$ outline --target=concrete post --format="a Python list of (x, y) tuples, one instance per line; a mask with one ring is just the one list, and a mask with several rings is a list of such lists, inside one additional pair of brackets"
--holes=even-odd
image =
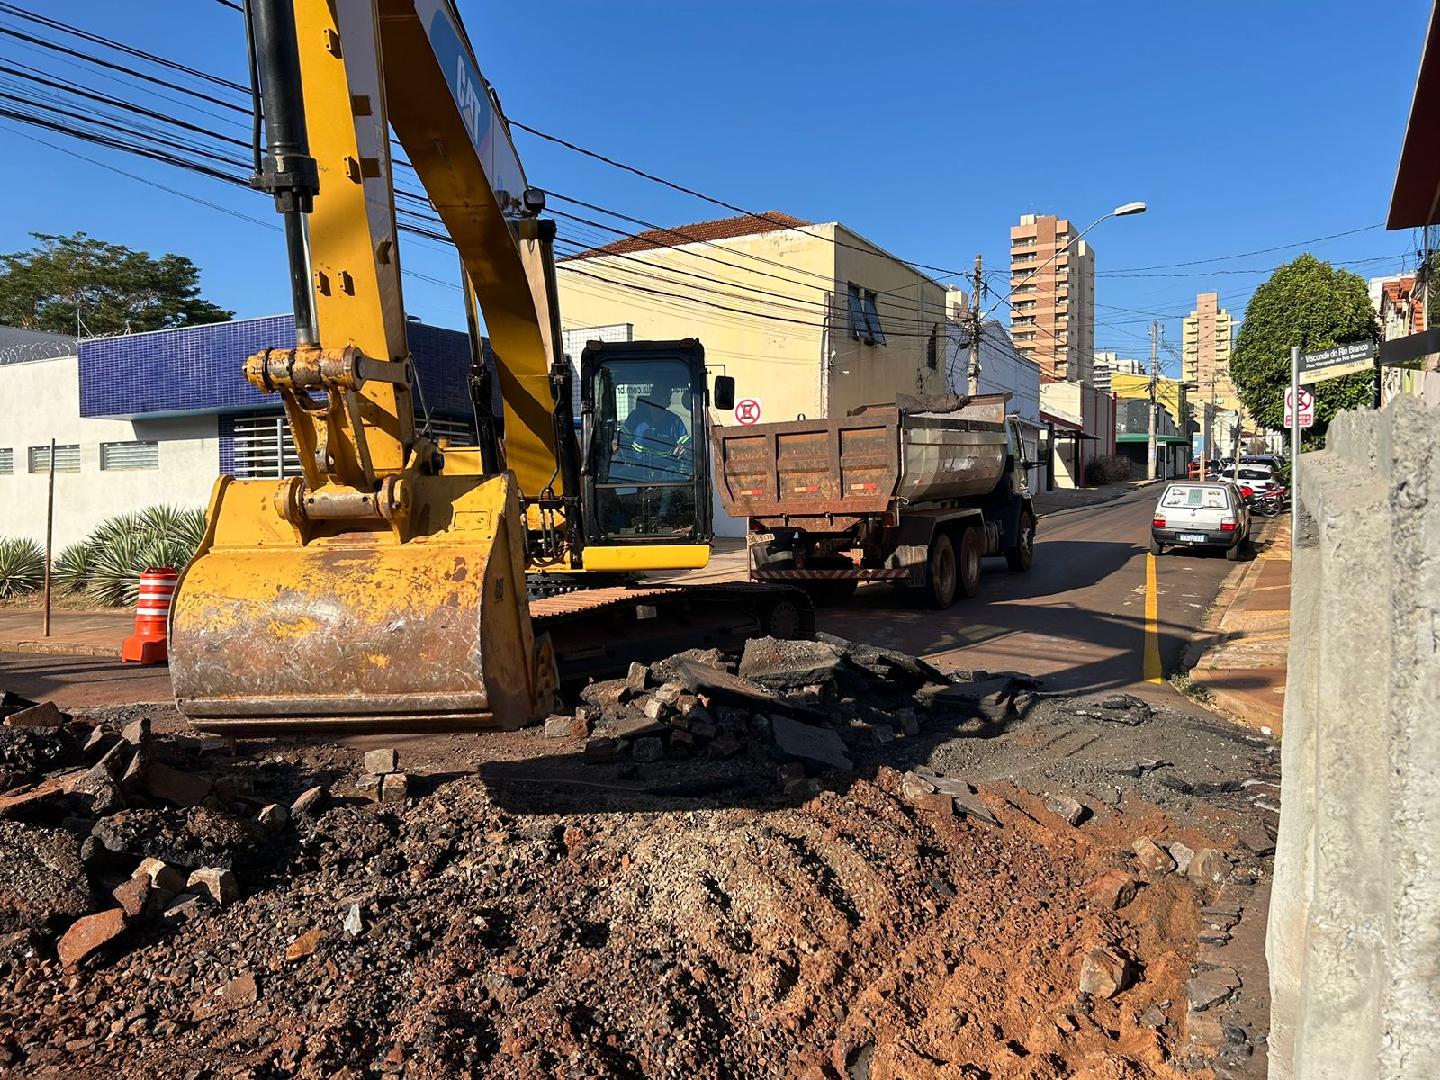
[(1416, 1080), (1433, 1075), (1440, 1050), (1440, 790), (1440, 498), (1430, 500), (1428, 488), (1440, 471), (1440, 412), (1402, 399), (1380, 412), (1346, 413), (1330, 424), (1326, 450), (1309, 455), (1295, 496), (1299, 512), (1294, 537), (1291, 644), (1285, 715), (1282, 807), (1267, 947), (1272, 980), (1271, 1080)]

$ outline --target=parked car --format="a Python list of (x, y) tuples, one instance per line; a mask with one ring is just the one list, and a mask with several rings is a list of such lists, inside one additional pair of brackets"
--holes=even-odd
[(1277, 484), (1272, 467), (1266, 464), (1256, 463), (1247, 464), (1243, 461), (1238, 465), (1223, 469), (1220, 474), (1220, 479), (1251, 489), (1259, 495)]
[(1243, 455), (1240, 460), (1240, 465), (1268, 465), (1272, 470), (1276, 470), (1281, 466), (1283, 459), (1279, 455), (1271, 454)]
[(1186, 480), (1169, 482), (1157, 502), (1153, 518), (1149, 550), (1152, 555), (1162, 555), (1166, 547), (1216, 547), (1224, 549), (1227, 559), (1238, 562), (1250, 537), (1251, 513), (1235, 483), (1224, 481), (1207, 482)]
[(1220, 468), (1220, 461), (1216, 459), (1211, 459), (1202, 462), (1199, 458), (1190, 460), (1187, 467), (1187, 478), (1194, 480), (1203, 479), (1215, 476)]

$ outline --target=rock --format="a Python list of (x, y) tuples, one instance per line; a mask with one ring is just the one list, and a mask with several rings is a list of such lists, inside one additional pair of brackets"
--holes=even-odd
[(12, 713), (3, 721), (8, 727), (59, 727), (65, 724), (67, 719), (54, 703), (47, 701)]
[(149, 743), (151, 736), (151, 721), (147, 716), (127, 723), (121, 730), (121, 738), (133, 747), (140, 748)]
[(1190, 880), (1202, 884), (1220, 884), (1230, 876), (1231, 868), (1228, 858), (1225, 854), (1214, 849), (1206, 848), (1195, 853), (1187, 868), (1186, 875)]
[(373, 775), (382, 775), (398, 771), (398, 755), (392, 747), (367, 751), (364, 757), (364, 768), (366, 773)]
[(646, 699), (641, 711), (645, 717), (651, 720), (658, 720), (668, 712), (670, 707), (655, 694)]
[(196, 807), (183, 812), (172, 809), (132, 809), (97, 820), (90, 832), (111, 852), (128, 854), (135, 859), (153, 857), (187, 870), (204, 866), (235, 868), (238, 864), (255, 858), (267, 836), (249, 819)]
[(175, 922), (189, 922), (201, 915), (209, 905), (207, 899), (197, 894), (189, 893), (182, 893), (174, 897), (163, 913), (164, 920)]
[(246, 972), (232, 978), (197, 1001), (192, 1008), (192, 1019), (197, 1022), (247, 1008), (257, 1002), (259, 994), (258, 986), (254, 973)]
[(833, 684), (842, 661), (841, 655), (833, 645), (817, 641), (791, 640), (764, 637), (747, 640), (737, 671), (739, 676), (771, 689), (794, 690), (809, 686)]
[(80, 855), (80, 843), (75, 836), (63, 830), (25, 826), (11, 822), (0, 822), (0, 933), (23, 929), (48, 930), (94, 910), (91, 890)]
[(633, 759), (640, 762), (652, 762), (660, 760), (664, 755), (664, 744), (658, 736), (647, 736), (635, 741), (632, 751)]
[(1153, 713), (1151, 707), (1139, 698), (1128, 694), (1116, 694), (1105, 698), (1099, 704), (1099, 708), (1089, 714), (1106, 721), (1134, 725), (1148, 721)]
[(687, 662), (728, 672), (729, 666), (718, 649), (692, 649), (683, 651), (651, 665), (651, 678), (664, 683), (674, 682), (683, 687), (685, 681), (679, 677), (679, 667)]
[(956, 810), (970, 817), (998, 826), (1000, 823), (991, 810), (978, 799), (978, 794), (967, 794), (950, 795)]
[(1189, 980), (1186, 985), (1187, 1000), (1191, 1009), (1197, 1012), (1203, 1011), (1229, 998), (1232, 993), (1243, 984), (1235, 970), (1228, 968), (1217, 968), (1196, 975)]
[(908, 771), (902, 775), (900, 788), (902, 796), (912, 803), (923, 797), (935, 794), (937, 790), (933, 783), (912, 771)]
[(1101, 873), (1084, 888), (1092, 904), (1105, 910), (1119, 910), (1132, 901), (1137, 893), (1140, 882), (1133, 876), (1118, 868), (1111, 868)]
[(642, 715), (631, 715), (603, 722), (600, 730), (606, 735), (616, 740), (635, 740), (649, 736), (661, 736), (668, 733), (670, 729), (668, 724)]
[(268, 804), (259, 811), (256, 821), (264, 828), (272, 833), (282, 830), (288, 822), (290, 816), (289, 812), (284, 806), (277, 804)]
[(643, 694), (648, 687), (649, 672), (646, 665), (633, 661), (629, 666), (625, 679), (625, 686), (626, 696), (633, 697)]
[(136, 869), (134, 876), (145, 876), (153, 887), (173, 894), (180, 893), (184, 888), (188, 876), (175, 867), (157, 858), (144, 858)]
[(286, 962), (294, 962), (312, 955), (318, 948), (325, 938), (324, 932), (316, 927), (302, 934), (289, 944), (285, 953)]
[(677, 679), (689, 693), (702, 694), (715, 703), (740, 705), (750, 711), (777, 712), (789, 715), (822, 718), (825, 714), (819, 709), (801, 702), (786, 699), (753, 681), (694, 661), (682, 660), (677, 665)]
[(115, 939), (124, 931), (127, 922), (123, 908), (116, 907), (96, 914), (84, 916), (71, 925), (58, 942), (56, 948), (59, 959), (65, 967), (71, 969)]
[(744, 745), (738, 737), (728, 732), (722, 732), (706, 746), (706, 756), (713, 760), (724, 760), (735, 756), (743, 751)]
[(78, 783), (88, 770), (76, 770), (46, 778), (32, 788), (12, 795), (0, 795), (0, 819), (32, 819), (59, 810), (69, 794), (76, 789)]
[(207, 867), (203, 867), (192, 872), (186, 882), (185, 887), (187, 891), (206, 896), (215, 904), (222, 907), (227, 906), (240, 898), (240, 892), (237, 879), (231, 870)]
[(1147, 875), (1160, 876), (1172, 872), (1175, 868), (1175, 861), (1168, 852), (1148, 837), (1142, 837), (1132, 845), (1140, 866)]
[(683, 687), (679, 682), (671, 681), (665, 683), (652, 693), (652, 699), (657, 700), (667, 707), (672, 708), (678, 708), (681, 698), (685, 696)]
[(376, 802), (380, 801), (384, 775), (367, 774), (362, 775), (357, 782), (356, 789), (359, 793)]
[(778, 767), (777, 772), (777, 779), (782, 786), (793, 781), (806, 779), (806, 773), (804, 764), (798, 761), (788, 761)]
[(145, 788), (145, 779), (147, 772), (147, 763), (145, 754), (137, 750), (132, 754), (128, 763), (119, 777), (118, 781), (121, 793), (127, 798), (143, 795)]
[(178, 770), (158, 761), (150, 762), (144, 773), (144, 789), (152, 796), (183, 807), (199, 806), (212, 791), (212, 784), (204, 778)]
[(956, 811), (956, 800), (951, 796), (938, 792), (930, 794), (921, 794), (910, 800), (916, 809), (923, 812), (945, 817), (953, 816)]
[(771, 731), (775, 746), (783, 753), (824, 767), (848, 771), (853, 769), (853, 764), (839, 735), (831, 728), (802, 723), (787, 716), (778, 715), (771, 717)]
[(1008, 676), (987, 679), (975, 682), (952, 683), (940, 688), (927, 688), (916, 695), (917, 701), (937, 711), (995, 722), (1006, 720), (1012, 713), (1011, 702), (1016, 689), (1016, 681)]
[(325, 788), (321, 786), (316, 786), (303, 791), (292, 803), (290, 809), (292, 815), (297, 816), (309, 814), (318, 814), (323, 804), (326, 794)]
[(1186, 874), (1188, 868), (1195, 854), (1193, 850), (1183, 843), (1178, 841), (1174, 841), (1163, 844), (1175, 862), (1175, 872), (1182, 875)]
[(1157, 1004), (1151, 1004), (1138, 1016), (1138, 1022), (1141, 1026), (1152, 1029), (1159, 1029), (1167, 1023), (1167, 1018), (1163, 1009)]
[(127, 919), (139, 919), (145, 914), (150, 902), (152, 888), (149, 876), (137, 876), (129, 879), (112, 890), (112, 897), (124, 912)]
[(1078, 825), (1088, 816), (1089, 812), (1085, 806), (1073, 798), (1066, 796), (1053, 796), (1046, 799), (1045, 805), (1048, 810), (1072, 826)]
[(543, 730), (544, 736), (548, 738), (568, 738), (572, 736), (575, 722), (575, 718), (569, 715), (553, 714), (546, 718)]
[(102, 760), (80, 775), (73, 783), (72, 789), (75, 793), (90, 797), (90, 812), (97, 817), (114, 813), (125, 808), (127, 802), (117, 779)]
[(364, 930), (364, 924), (359, 905), (353, 903), (348, 909), (342, 925), (342, 929), (346, 935), (353, 938), (359, 936)]
[(1218, 948), (1228, 944), (1232, 936), (1226, 931), (1206, 930), (1200, 932), (1197, 936), (1198, 942), (1203, 945), (1207, 945)]
[(1133, 981), (1135, 972), (1133, 964), (1123, 952), (1112, 946), (1100, 946), (1088, 950), (1082, 962), (1079, 984), (1080, 991), (1091, 996), (1109, 998), (1127, 988)]
[(583, 750), (584, 759), (594, 762), (606, 762), (614, 760), (617, 752), (617, 745), (614, 739), (602, 736), (593, 736), (586, 740)]
[(1224, 1045), (1226, 1039), (1223, 1027), (1218, 1020), (1202, 1015), (1192, 1015), (1187, 1017), (1186, 1026), (1186, 1036), (1189, 1043), (1194, 1046), (1212, 1051)]
[(383, 777), (380, 795), (381, 804), (392, 805), (404, 804), (409, 797), (409, 779), (407, 773), (388, 773)]
[(919, 724), (915, 709), (907, 707), (896, 710), (894, 715), (897, 725), (906, 736), (914, 736), (919, 734)]
[(604, 715), (613, 715), (618, 711), (629, 694), (626, 679), (613, 679), (591, 683), (581, 690), (580, 697), (583, 702), (598, 710)]

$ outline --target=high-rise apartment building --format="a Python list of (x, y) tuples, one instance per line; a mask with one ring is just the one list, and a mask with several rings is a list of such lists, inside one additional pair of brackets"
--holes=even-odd
[(1220, 409), (1233, 410), (1241, 408), (1229, 369), (1235, 325), (1229, 312), (1219, 307), (1217, 293), (1197, 294), (1196, 307), (1184, 321), (1182, 354), (1184, 382), (1194, 385), (1197, 400), (1214, 404)]
[(1112, 378), (1113, 374), (1144, 375), (1147, 370), (1144, 362), (1138, 359), (1121, 357), (1116, 351), (1102, 351), (1094, 353), (1092, 384), (1098, 389), (1108, 392), (1112, 389)]
[(1088, 382), (1093, 378), (1094, 337), (1094, 252), (1085, 241), (1075, 241), (1077, 233), (1069, 221), (1050, 215), (1025, 214), (1011, 230), (1011, 306), (1012, 338), (1017, 348), (1040, 366), (1042, 373), (1055, 379)]

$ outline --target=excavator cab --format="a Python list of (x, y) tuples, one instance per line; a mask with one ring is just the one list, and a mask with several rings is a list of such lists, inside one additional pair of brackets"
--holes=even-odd
[(585, 489), (586, 545), (708, 544), (712, 534), (709, 480), (707, 394), (703, 347), (692, 338), (682, 341), (617, 344), (591, 343), (582, 355), (582, 440), (590, 482)]

